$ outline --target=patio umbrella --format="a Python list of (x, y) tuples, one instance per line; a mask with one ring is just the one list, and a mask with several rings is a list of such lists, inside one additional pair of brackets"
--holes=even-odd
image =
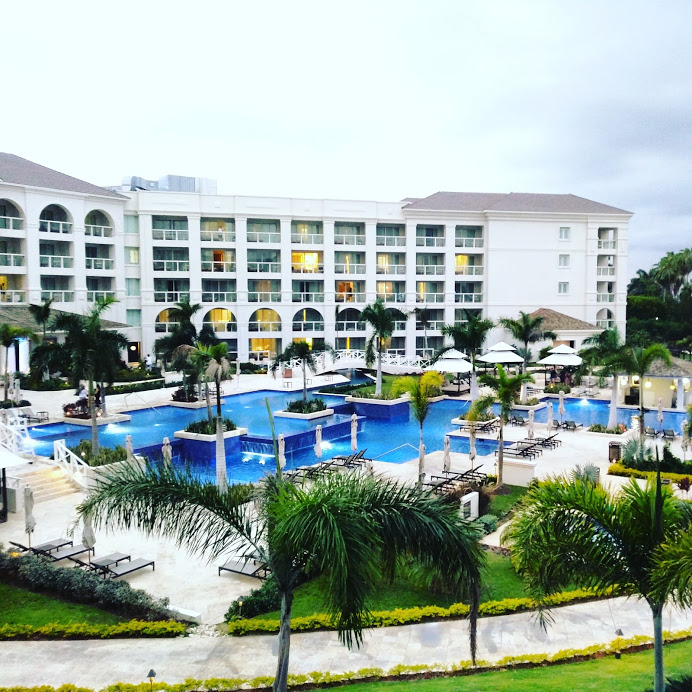
[(682, 436), (681, 445), (683, 452), (684, 457), (690, 446), (690, 433), (688, 421), (684, 420), (682, 426)]
[(284, 434), (279, 434), (278, 439), (278, 459), (280, 468), (284, 469), (286, 465), (285, 446), (285, 439)]
[(562, 424), (562, 420), (565, 413), (564, 401), (564, 397), (565, 395), (564, 391), (560, 391), (559, 394), (558, 413), (560, 416), (560, 421)]
[(575, 354), (577, 350), (565, 344), (562, 344), (552, 348), (547, 351), (552, 354)]
[(658, 397), (657, 417), (657, 421), (659, 424), (659, 432), (662, 428), (664, 418), (663, 411), (663, 406), (662, 397)]
[(469, 427), (469, 459), (472, 469), (476, 456), (476, 428), (474, 424)]
[(322, 425), (317, 425), (315, 430), (316, 436), (316, 441), (314, 447), (314, 452), (318, 459), (321, 459), (322, 455)]
[(167, 468), (171, 464), (172, 458), (172, 447), (170, 441), (168, 437), (163, 437), (163, 445), (161, 449), (164, 464)]
[(450, 470), (451, 463), (450, 452), (450, 439), (448, 435), (445, 435), (444, 440), (443, 468), (443, 471), (447, 474)]
[(535, 413), (533, 409), (530, 409), (528, 417), (528, 429), (527, 434), (529, 439), (534, 439), (534, 425)]
[(34, 530), (36, 525), (36, 521), (33, 515), (34, 500), (33, 489), (28, 485), (24, 487), (24, 500), (25, 522), (25, 531), (28, 537), (29, 548), (31, 544), (31, 534)]
[(132, 436), (128, 434), (125, 439), (125, 446), (127, 457), (127, 462), (132, 462), (134, 457), (133, 450)]
[(514, 351), (509, 349), (507, 350), (490, 350), (485, 354), (479, 357), (477, 360), (487, 363), (494, 364), (502, 364), (523, 363), (525, 360)]
[(462, 373), (471, 372), (472, 366), (466, 355), (455, 349), (451, 349), (446, 352), (433, 364), (427, 367), (426, 370), (430, 370), (447, 373)]
[(374, 476), (374, 467), (372, 459), (367, 459), (365, 463), (366, 471), (371, 475), (369, 476)]
[(13, 385), (13, 400), (15, 404), (19, 404), (22, 398), (21, 393), (21, 388), (20, 381), (19, 377), (15, 377)]
[(553, 422), (553, 404), (552, 402), (548, 402), (547, 407), (547, 418), (546, 425), (548, 429), (552, 428)]
[(488, 348), (489, 351), (509, 351), (516, 350), (515, 346), (502, 341)]
[(90, 563), (91, 550), (94, 546), (96, 542), (96, 539), (91, 518), (85, 516), (84, 521), (82, 535), (82, 543), (85, 548), (89, 549), (88, 558)]
[(425, 461), (426, 449), (425, 444), (421, 443), (419, 449), (419, 458), (418, 477), (419, 483), (421, 486), (425, 477)]
[(351, 417), (351, 451), (356, 451), (358, 447), (357, 439), (358, 425), (357, 416), (354, 412)]
[(538, 361), (537, 364), (542, 365), (576, 366), (582, 365), (583, 360), (581, 357), (575, 354), (561, 353), (554, 353)]

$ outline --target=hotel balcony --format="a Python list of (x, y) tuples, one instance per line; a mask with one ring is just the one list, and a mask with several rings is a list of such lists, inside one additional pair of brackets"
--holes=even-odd
[(183, 230), (179, 229), (152, 229), (152, 239), (158, 241), (189, 241), (189, 231), (186, 229)]
[(202, 302), (207, 303), (233, 303), (237, 302), (237, 294), (235, 291), (231, 292), (208, 292), (202, 291)]
[(19, 217), (4, 216), (0, 216), (0, 230), (22, 230), (23, 226), (23, 218)]
[(17, 267), (24, 266), (25, 261), (25, 257), (23, 254), (9, 253), (0, 253), (0, 266), (5, 267)]
[(115, 298), (115, 291), (89, 290), (87, 292), (87, 302), (95, 302), (98, 300), (103, 300), (109, 298)]
[(324, 302), (324, 292), (295, 292), (295, 290), (292, 294), (292, 302), (313, 303), (320, 303)]
[(597, 266), (597, 277), (613, 277), (617, 274), (614, 266)]
[(0, 290), (0, 302), (7, 303), (26, 303), (26, 292), (22, 290)]
[(190, 300), (190, 295), (189, 291), (158, 291), (154, 290), (154, 302), (165, 303), (176, 303)]
[(455, 293), (455, 302), (460, 303), (479, 303), (483, 301), (483, 293)]
[(113, 235), (113, 227), (109, 226), (91, 225), (85, 224), (84, 230), (86, 236), (89, 236), (97, 238), (111, 238)]
[(357, 264), (343, 263), (335, 264), (335, 274), (344, 274), (348, 275), (359, 274), (365, 274), (366, 268), (366, 264)]
[(281, 332), (281, 321), (270, 321), (264, 320), (260, 321), (254, 320), (248, 321), (248, 328), (250, 332)]
[(201, 272), (217, 272), (236, 273), (236, 261), (221, 261), (209, 260), (201, 262)]
[(205, 321), (203, 323), (203, 327), (207, 327), (212, 329), (216, 333), (233, 333), (237, 332), (237, 322), (215, 322)]
[(68, 290), (59, 290), (55, 291), (47, 290), (41, 290), (41, 301), (44, 302), (48, 300), (55, 302), (74, 302), (74, 291)]
[(65, 255), (39, 255), (39, 265), (44, 268), (63, 269), (69, 269), (73, 268), (74, 261), (73, 257)]
[(416, 264), (416, 275), (424, 275), (428, 276), (432, 275), (437, 276), (441, 276), (445, 274), (445, 268), (444, 264)]
[(421, 293), (416, 293), (416, 303), (440, 303), (444, 302), (445, 298), (445, 294), (436, 292), (425, 292)]
[(248, 291), (248, 302), (258, 302), (281, 303), (281, 291)]
[(188, 260), (153, 260), (153, 271), (180, 272), (184, 272), (189, 273), (189, 267), (190, 265)]
[(611, 293), (597, 293), (596, 296), (597, 303), (613, 303), (615, 299), (615, 294)]
[(63, 221), (39, 220), (39, 230), (45, 232), (64, 234), (72, 233), (73, 225), (71, 222)]
[(598, 250), (617, 250), (617, 240), (598, 240)]
[(455, 274), (465, 276), (482, 276), (484, 271), (483, 265), (455, 265)]
[(91, 270), (114, 270), (114, 260), (107, 258), (89, 257), (85, 257), (85, 265), (86, 269)]

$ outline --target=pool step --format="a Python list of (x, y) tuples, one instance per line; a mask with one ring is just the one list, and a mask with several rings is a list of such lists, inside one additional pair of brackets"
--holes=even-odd
[(14, 474), (33, 489), (35, 503), (44, 502), (55, 498), (65, 496), (76, 492), (80, 489), (68, 479), (67, 479), (62, 470), (52, 466), (44, 465), (35, 467), (31, 467), (27, 470), (22, 470)]

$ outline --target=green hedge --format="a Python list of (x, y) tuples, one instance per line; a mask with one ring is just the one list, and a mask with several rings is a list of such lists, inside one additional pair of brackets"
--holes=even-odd
[[(630, 477), (647, 480), (656, 478), (656, 471), (643, 471), (627, 467), (619, 463), (614, 463), (609, 466), (608, 471), (608, 475)], [(676, 483), (685, 478), (690, 479), (692, 474), (680, 474), (668, 472), (661, 472), (661, 479), (668, 479), (672, 482)]]
[(68, 625), (53, 623), (44, 626), (16, 625), (5, 624), (0, 626), (0, 640), (6, 641), (13, 640), (75, 639), (145, 638), (174, 637), (184, 635), (187, 629), (186, 625), (171, 620), (150, 622), (133, 620), (115, 625), (93, 625), (82, 623)]
[[(456, 603), (447, 608), (431, 606), (372, 612), (366, 626), (375, 628), (410, 624), (435, 620), (464, 618), (468, 616), (469, 606), (462, 603)], [(536, 602), (529, 598), (520, 598), (484, 602), (479, 607), (479, 617), (495, 616), (528, 611), (536, 609)], [(240, 619), (228, 623), (229, 634), (239, 636), (247, 634), (274, 633), (279, 632), (280, 620), (260, 620)], [(550, 606), (566, 605), (577, 602), (610, 596), (614, 592), (610, 589), (602, 591), (578, 590), (556, 594), (545, 601)], [(291, 618), (291, 631), (309, 631), (334, 629), (334, 620), (329, 614), (315, 614), (311, 616)]]
[(161, 389), (180, 386), (181, 381), (177, 381), (167, 383), (162, 379), (146, 382), (142, 382), (134, 384), (118, 385), (111, 386), (107, 388), (107, 394), (109, 395), (131, 393), (151, 390), (154, 389)]
[[(197, 434), (214, 435), (216, 432), (216, 418), (211, 422), (206, 418), (202, 419), (202, 420), (189, 423), (185, 429), (186, 432)], [(223, 418), (224, 433), (236, 430), (237, 428), (236, 424), (229, 418)]]

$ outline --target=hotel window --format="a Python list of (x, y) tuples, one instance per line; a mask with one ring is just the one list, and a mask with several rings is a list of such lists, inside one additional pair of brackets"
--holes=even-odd
[(126, 296), (131, 297), (136, 297), (140, 296), (140, 278), (126, 278)]
[(560, 268), (568, 268), (570, 265), (570, 255), (568, 254), (560, 254), (558, 264)]
[(124, 229), (126, 234), (139, 234), (139, 219), (137, 216), (129, 215), (125, 215), (124, 220)]
[(141, 310), (137, 309), (126, 309), (126, 320), (127, 324), (133, 327), (137, 327), (141, 326)]
[(558, 282), (558, 294), (562, 295), (566, 295), (569, 294), (569, 282)]
[(138, 247), (129, 247), (125, 246), (125, 263), (129, 265), (140, 265), (140, 256)]
[(570, 227), (560, 227), (559, 230), (559, 240), (562, 241), (569, 241), (570, 239)]

